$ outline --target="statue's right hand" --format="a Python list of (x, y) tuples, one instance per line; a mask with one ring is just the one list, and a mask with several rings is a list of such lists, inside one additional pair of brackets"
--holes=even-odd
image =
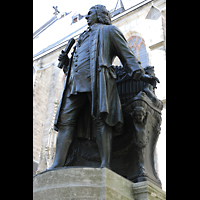
[(62, 49), (60, 56), (59, 54), (58, 60), (61, 61), (66, 58), (68, 60), (69, 60), (68, 56)]

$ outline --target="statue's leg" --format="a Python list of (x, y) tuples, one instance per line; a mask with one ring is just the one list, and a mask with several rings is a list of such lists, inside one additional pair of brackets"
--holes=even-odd
[(76, 124), (80, 114), (87, 99), (88, 99), (86, 94), (82, 93), (83, 94), (74, 95), (70, 97), (65, 98), (65, 103), (62, 107), (60, 112), (58, 124), (58, 132), (56, 144), (56, 151), (53, 165), (49, 168), (49, 170), (60, 167), (63, 167), (65, 163), (68, 153), (70, 147), (74, 137), (74, 133)]
[(54, 162), (50, 168), (49, 169), (49, 170), (60, 167), (63, 167), (65, 163), (68, 152), (69, 149), (73, 139), (74, 131), (75, 128), (72, 126), (60, 126), (59, 129), (57, 137), (56, 146), (56, 151), (55, 155)]
[(111, 168), (110, 165), (112, 149), (112, 127), (106, 124), (102, 118), (99, 118), (96, 122), (97, 127), (96, 140), (99, 149), (101, 160), (101, 164), (100, 168), (101, 168), (105, 167), (109, 169)]

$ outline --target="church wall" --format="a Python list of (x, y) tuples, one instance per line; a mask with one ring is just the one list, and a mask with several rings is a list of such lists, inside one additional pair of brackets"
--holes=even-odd
[(62, 48), (50, 53), (39, 59), (34, 61), (33, 65), (35, 70), (34, 78), (33, 97), (33, 159), (39, 162), (39, 165), (46, 147), (48, 146), (50, 129), (52, 125), (55, 114), (55, 103), (58, 102), (62, 92), (65, 77), (63, 71), (58, 68), (57, 69), (58, 61), (57, 59), (60, 52)]
[(39, 155), (42, 143), (43, 131), (44, 127), (45, 115), (47, 107), (48, 98), (49, 94), (49, 90), (50, 76), (52, 72), (52, 68), (51, 67), (46, 69), (36, 71), (35, 76), (34, 88), (33, 93), (33, 159), (37, 161), (39, 161)]

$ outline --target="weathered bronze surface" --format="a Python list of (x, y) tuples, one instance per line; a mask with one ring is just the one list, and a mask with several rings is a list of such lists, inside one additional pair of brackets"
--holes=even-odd
[[(143, 69), (131, 50), (128, 45), (126, 40), (120, 30), (111, 24), (110, 12), (103, 5), (96, 5), (91, 8), (85, 18), (89, 24), (88, 29), (81, 34), (73, 50), (71, 58), (63, 50), (59, 56), (59, 61), (63, 61), (62, 65), (66, 78), (62, 96), (56, 116), (54, 126), (58, 133), (56, 147), (56, 153), (53, 165), (48, 170), (53, 170), (60, 167), (71, 166), (106, 167), (135, 182), (146, 180), (150, 180), (159, 186), (161, 185), (154, 168), (154, 151), (160, 130), (162, 102), (157, 99), (154, 91), (156, 84), (159, 80), (155, 76), (153, 67), (149, 66)], [(117, 55), (124, 67), (113, 66), (112, 62)]]

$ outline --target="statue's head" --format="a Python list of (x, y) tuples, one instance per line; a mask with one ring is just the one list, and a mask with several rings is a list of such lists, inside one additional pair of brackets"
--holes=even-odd
[(135, 107), (133, 111), (133, 117), (135, 118), (138, 123), (144, 122), (143, 121), (146, 115), (146, 112), (144, 108), (142, 107)]
[(105, 6), (101, 5), (96, 5), (91, 7), (88, 13), (85, 17), (87, 21), (89, 26), (91, 26), (95, 23), (100, 23), (110, 25), (111, 23), (111, 17), (109, 12), (106, 8)]

